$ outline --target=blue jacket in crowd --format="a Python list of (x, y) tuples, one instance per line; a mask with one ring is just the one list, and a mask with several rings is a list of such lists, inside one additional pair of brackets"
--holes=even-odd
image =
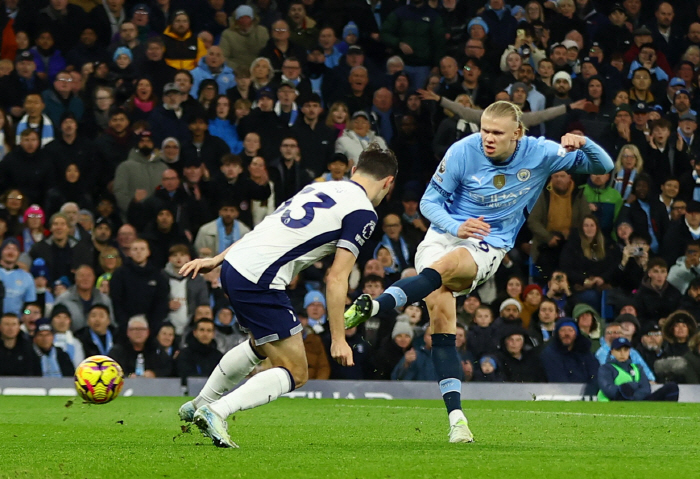
[(207, 79), (211, 79), (215, 80), (218, 86), (218, 90), (219, 94), (225, 94), (227, 90), (236, 86), (235, 76), (232, 69), (224, 63), (221, 72), (217, 74), (212, 73), (205, 61), (205, 57), (201, 58), (197, 67), (190, 72), (193, 78), (193, 84), (190, 91), (193, 96), (196, 96), (199, 90), (199, 86), (202, 81)]

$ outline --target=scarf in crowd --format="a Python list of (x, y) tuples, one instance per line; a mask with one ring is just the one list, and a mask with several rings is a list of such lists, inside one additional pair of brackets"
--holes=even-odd
[(223, 252), (227, 248), (233, 243), (241, 238), (239, 224), (240, 223), (236, 220), (233, 221), (232, 233), (227, 237), (230, 239), (227, 239), (226, 229), (221, 216), (216, 221), (217, 231), (218, 245), (218, 249), (217, 254)]
[[(393, 246), (391, 239), (385, 234), (375, 250), (375, 258), (379, 248), (384, 247), (390, 252), (393, 264), (389, 267), (385, 267), (385, 273), (391, 274), (394, 273), (399, 272), (401, 263), (398, 258)], [(408, 263), (410, 256), (408, 247), (403, 237), (399, 237), (401, 252), (405, 262)]]
[(92, 341), (97, 347), (101, 355), (106, 355), (112, 349), (113, 343), (113, 339), (111, 331), (107, 330), (105, 337), (105, 346), (102, 342), (97, 334), (90, 328), (90, 333)]
[(57, 358), (57, 352), (56, 348), (52, 346), (50, 350), (46, 353), (34, 344), (34, 349), (37, 355), (40, 357), (41, 361), (42, 377), (62, 377), (61, 370)]
[[(290, 127), (294, 125), (298, 116), (298, 111), (297, 104), (293, 102), (292, 108), (289, 114), (289, 118), (288, 125)], [(281, 109), (281, 105), (279, 101), (274, 105), (274, 112), (279, 118), (283, 113)]]
[(74, 339), (71, 334), (69, 338), (70, 330), (65, 333), (55, 333), (54, 338), (54, 346), (58, 346), (62, 349), (68, 354), (72, 361), (76, 360), (75, 359), (75, 346), (72, 341)]
[(109, 9), (107, 5), (107, 0), (103, 0), (103, 5), (110, 24), (112, 36), (118, 33), (121, 25), (125, 20), (125, 15), (123, 7), (119, 14), (119, 18), (116, 18)]
[(621, 195), (625, 200), (631, 194), (632, 190), (632, 186), (634, 182), (637, 172), (635, 169), (631, 170), (627, 183), (623, 185), (624, 181), (625, 171), (626, 170), (622, 169), (618, 171), (613, 181), (613, 186)]
[[(52, 141), (54, 140), (54, 128), (50, 119), (44, 114), (42, 114), (42, 120), (37, 130), (40, 137), (41, 142), (40, 144), (42, 148)], [(26, 129), (30, 128), (28, 121), (29, 121), (29, 115), (24, 115), (17, 126), (16, 133), (16, 143), (20, 144), (20, 134)]]

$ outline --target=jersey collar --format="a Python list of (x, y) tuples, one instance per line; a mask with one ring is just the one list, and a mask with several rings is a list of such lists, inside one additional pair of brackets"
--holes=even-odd
[(479, 142), (479, 147), (481, 152), (493, 166), (500, 167), (508, 166), (515, 158), (519, 150), (521, 144), (521, 140), (517, 140), (516, 148), (511, 156), (507, 160), (499, 162), (495, 161), (486, 156), (483, 146), (483, 142)]
[(349, 180), (349, 182), (354, 184), (361, 188), (365, 194), (367, 193), (364, 187), (358, 183), (352, 180)]

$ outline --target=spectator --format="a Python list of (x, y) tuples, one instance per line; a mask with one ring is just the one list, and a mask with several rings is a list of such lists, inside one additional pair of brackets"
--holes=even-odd
[(279, 86), (277, 90), (277, 94), (278, 100), (274, 107), (274, 111), (278, 118), (278, 122), (283, 125), (290, 127), (295, 123), (298, 116), (298, 108), (295, 101), (298, 96), (298, 92), (292, 83), (284, 80)]
[(28, 376), (32, 375), (33, 367), (33, 354), (31, 342), (20, 330), (20, 322), (17, 314), (6, 312), (0, 315), (0, 360), (0, 376)]
[(146, 316), (153, 331), (157, 331), (168, 315), (168, 280), (162, 271), (148, 261), (151, 254), (148, 242), (143, 239), (136, 239), (132, 242), (129, 252), (129, 257), (120, 268), (115, 271), (110, 282), (110, 294), (114, 307), (116, 322), (121, 334), (125, 332), (129, 318), (142, 314)]
[(553, 339), (550, 343), (542, 352), (540, 357), (549, 383), (584, 383), (591, 386), (596, 384), (598, 364), (590, 350), (591, 346), (590, 340), (580, 333), (574, 321), (570, 318), (563, 318), (557, 322)]
[(155, 144), (159, 144), (167, 137), (174, 136), (182, 144), (190, 137), (187, 127), (187, 118), (183, 105), (187, 97), (182, 91), (179, 86), (174, 83), (167, 83), (163, 89), (162, 104), (153, 109), (150, 120), (152, 126), (153, 140)]
[(663, 343), (663, 338), (661, 329), (658, 324), (649, 323), (642, 331), (639, 348), (639, 352), (642, 358), (649, 368), (653, 370), (655, 367), (655, 362), (663, 357), (663, 351), (662, 347)]
[[(69, 72), (62, 70), (56, 74), (53, 83), (53, 89), (44, 90), (41, 96), (45, 106), (45, 113), (53, 125), (61, 125), (61, 121), (65, 113), (69, 112), (73, 113), (74, 117), (77, 121), (81, 121), (84, 110), (84, 106), (80, 97), (73, 93), (71, 84), (73, 80)], [(28, 118), (31, 124), (32, 119)]]
[(55, 213), (49, 221), (51, 236), (34, 245), (29, 252), (31, 259), (43, 258), (49, 270), (51, 277), (56, 278), (63, 276), (72, 277), (74, 271), (81, 265), (92, 265), (92, 257), (91, 246), (86, 242), (78, 241), (73, 237), (69, 235), (69, 222), (67, 216), (62, 213)]
[[(614, 118), (613, 123), (607, 131), (601, 136), (601, 143), (612, 156), (619, 156), (620, 151), (626, 146), (631, 144), (637, 147), (638, 150), (645, 153), (648, 146), (648, 142), (643, 132), (635, 128), (632, 128), (632, 120), (633, 110), (627, 103), (622, 103), (614, 109)], [(636, 169), (641, 170), (641, 162), (638, 158)], [(619, 172), (620, 168), (616, 165), (615, 171)], [(629, 172), (633, 167), (624, 168)]]
[(238, 208), (239, 204), (229, 199), (224, 198), (220, 204), (218, 219), (205, 224), (200, 228), (194, 243), (195, 250), (200, 252), (202, 248), (208, 248), (214, 255), (219, 254), (250, 231), (250, 228), (238, 220), (239, 212)]
[(612, 176), (612, 185), (621, 195), (623, 199), (629, 203), (635, 199), (633, 192), (633, 185), (637, 175), (642, 172), (644, 163), (639, 149), (633, 144), (627, 144), (621, 148), (618, 154)]
[(478, 367), (474, 368), (473, 381), (478, 382), (502, 382), (503, 380), (499, 367), (494, 355), (485, 355), (478, 359)]
[(297, 139), (292, 136), (287, 136), (282, 139), (280, 147), (280, 157), (271, 163), (269, 170), (271, 180), (275, 187), (275, 199), (276, 205), (283, 203), (294, 195), (313, 180), (313, 172), (309, 171), (301, 166), (301, 157)]
[(672, 222), (668, 227), (663, 243), (664, 247), (661, 255), (667, 262), (667, 264), (675, 264), (678, 258), (682, 257), (690, 243), (699, 239), (700, 237), (697, 232), (700, 227), (700, 202), (692, 200), (687, 203), (685, 217)]
[(32, 375), (46, 377), (72, 377), (74, 372), (74, 366), (68, 354), (59, 347), (54, 346), (54, 333), (50, 321), (47, 319), (43, 318), (37, 321), (36, 330), (33, 339), (33, 362)]
[(529, 337), (534, 344), (540, 349), (549, 343), (553, 335), (555, 327), (555, 323), (559, 317), (559, 311), (556, 303), (552, 300), (545, 297), (540, 303), (535, 316), (529, 325)]
[[(100, 165), (99, 180), (97, 187), (102, 190), (104, 188), (111, 192), (113, 189), (113, 182), (116, 169), (119, 164), (127, 159), (129, 152), (137, 144), (137, 137), (133, 134), (129, 128), (130, 124), (127, 113), (122, 109), (111, 109), (109, 113), (108, 127), (103, 134), (99, 136), (95, 143), (97, 150), (97, 163)], [(99, 89), (95, 96), (103, 95)]]
[(603, 234), (606, 239), (611, 239), (615, 221), (623, 205), (623, 200), (619, 192), (609, 185), (610, 174), (605, 174), (601, 175), (590, 175), (586, 184), (583, 188), (583, 192), (591, 210), (598, 220)]
[[(632, 315), (622, 314), (615, 321), (606, 325), (603, 336), (600, 340), (600, 346), (595, 353), (595, 357), (600, 365), (606, 364), (612, 358), (611, 353), (611, 346), (614, 341), (620, 337), (624, 337), (624, 333), (621, 322), (617, 322), (620, 319), (626, 320), (626, 317)], [(656, 377), (640, 353), (636, 349), (632, 348), (630, 352), (630, 356), (633, 363), (640, 367), (644, 371), (651, 381), (656, 381)], [(627, 340), (632, 341), (629, 337)]]
[(333, 154), (335, 139), (333, 130), (318, 120), (323, 111), (321, 99), (318, 94), (314, 93), (300, 99), (301, 116), (290, 130), (290, 134), (296, 136), (303, 161), (301, 167), (312, 170), (316, 176), (320, 175)]
[(0, 246), (0, 280), (4, 286), (3, 313), (11, 313), (15, 315), (19, 315), (25, 303), (37, 301), (36, 290), (33, 278), (30, 274), (18, 266), (18, 261), (20, 253), (19, 242), (13, 237), (4, 240)]
[(140, 134), (138, 143), (135, 148), (130, 151), (128, 158), (116, 168), (114, 180), (114, 192), (119, 208), (123, 211), (127, 211), (130, 203), (138, 193), (142, 195), (151, 193), (160, 185), (162, 175), (169, 168), (154, 152), (154, 143), (152, 134), (150, 130), (143, 130)]
[(470, 327), (474, 320), (474, 317), (476, 310), (481, 304), (480, 296), (477, 292), (473, 292), (465, 296), (461, 307), (457, 312), (457, 323)]
[(432, 341), (431, 328), (426, 327), (424, 333), (424, 345), (417, 348), (412, 348), (406, 351), (391, 373), (391, 380), (429, 381), (436, 381), (436, 375), (431, 357)]
[(696, 333), (689, 341), (689, 351), (684, 356), (687, 362), (685, 373), (685, 379), (687, 384), (700, 384), (700, 333)]
[(606, 242), (598, 223), (597, 219), (593, 214), (589, 214), (584, 217), (576, 235), (571, 235), (561, 253), (560, 262), (561, 269), (565, 271), (576, 293), (577, 300), (596, 307), (600, 304), (601, 292), (605, 289), (609, 289), (618, 259), (613, 246)]
[[(668, 316), (662, 327), (662, 332), (664, 340), (663, 351), (663, 358), (666, 359), (676, 357), (681, 357), (690, 350), (688, 343), (691, 337), (695, 335), (697, 331), (697, 323), (692, 316), (685, 311), (681, 310), (677, 310)], [(659, 367), (658, 361), (656, 367)], [(659, 375), (664, 376), (661, 372)]]
[(118, 34), (121, 24), (126, 21), (126, 13), (124, 7), (125, 0), (111, 0), (96, 7), (90, 11), (89, 18), (89, 23), (95, 27), (95, 31), (98, 33), (99, 43), (104, 47), (108, 46), (113, 36)]
[(395, 367), (411, 348), (411, 344), (414, 337), (414, 328), (410, 325), (408, 321), (399, 321), (398, 317), (391, 334), (391, 338), (386, 338), (378, 350), (374, 358), (374, 372), (372, 377), (376, 379), (389, 379)]
[(173, 325), (177, 335), (182, 335), (193, 319), (195, 310), (199, 306), (209, 304), (209, 297), (205, 280), (201, 277), (193, 278), (181, 276), (179, 272), (180, 268), (191, 259), (190, 251), (187, 245), (177, 243), (169, 248), (168, 262), (164, 270), (169, 282), (169, 312), (167, 321)]
[(165, 47), (163, 39), (159, 36), (149, 38), (145, 43), (146, 51), (146, 59), (140, 69), (142, 74), (149, 77), (151, 79), (154, 91), (158, 92), (162, 91), (164, 86), (168, 83), (172, 81), (177, 69), (169, 65), (164, 59)]
[(668, 282), (683, 294), (685, 294), (691, 281), (700, 274), (700, 241), (694, 240), (687, 244), (685, 251), (685, 255), (678, 258), (675, 264), (671, 266), (668, 276)]
[(268, 29), (259, 24), (259, 18), (256, 17), (251, 7), (247, 5), (239, 5), (229, 19), (229, 26), (221, 35), (220, 45), (227, 64), (231, 69), (235, 70), (241, 67), (248, 67), (253, 61), (260, 50), (265, 46), (269, 39)]
[(649, 23), (652, 33), (652, 37), (656, 46), (666, 57), (670, 65), (675, 65), (678, 61), (682, 51), (683, 37), (682, 29), (672, 23), (675, 16), (674, 8), (670, 2), (666, 1), (662, 1), (657, 4), (655, 12), (655, 22)]
[(243, 143), (238, 134), (238, 129), (236, 123), (236, 115), (231, 105), (231, 100), (226, 95), (220, 94), (210, 108), (210, 118), (208, 122), (208, 130), (210, 134), (223, 140), (228, 146), (232, 154), (240, 154), (243, 149)]
[(605, 402), (612, 400), (661, 400), (678, 401), (678, 386), (674, 383), (665, 384), (662, 388), (652, 394), (649, 379), (643, 371), (630, 360), (631, 342), (625, 338), (616, 338), (611, 345), (611, 353), (613, 357), (608, 363), (601, 365), (598, 374), (598, 384), (600, 389), (598, 393), (598, 400)]
[(72, 48), (68, 50), (58, 48), (64, 53), (67, 65), (75, 69), (79, 69), (86, 64), (103, 63), (109, 61), (109, 56), (103, 46), (98, 43), (98, 37), (94, 27), (88, 25), (80, 30), (72, 28), (70, 30), (79, 34), (79, 42)]
[(93, 268), (85, 264), (78, 266), (75, 272), (75, 285), (69, 287), (66, 292), (57, 297), (55, 307), (61, 305), (69, 310), (71, 321), (71, 328), (74, 333), (86, 326), (88, 313), (94, 304), (99, 304), (104, 306), (108, 309), (110, 318), (114, 317), (112, 302), (109, 297), (98, 290), (95, 286), (95, 274)]
[(637, 176), (633, 184), (633, 188), (634, 200), (628, 203), (620, 214), (620, 221), (624, 220), (632, 225), (633, 231), (640, 232), (646, 232), (651, 239), (650, 248), (653, 253), (657, 254), (661, 251), (662, 241), (669, 224), (668, 215), (665, 208), (656, 195), (650, 195), (650, 189), (653, 184), (649, 175), (643, 173)]
[(537, 354), (531, 350), (529, 351), (524, 349), (527, 332), (523, 329), (516, 328), (508, 331), (501, 340), (500, 349), (496, 356), (497, 362), (500, 366), (500, 371), (504, 382), (528, 383), (547, 382), (542, 365)]
[(379, 144), (381, 148), (387, 148), (385, 140), (370, 130), (369, 114), (361, 110), (356, 112), (352, 116), (352, 130), (346, 130), (343, 134), (336, 142), (335, 151), (346, 155), (349, 160), (349, 167), (354, 166), (361, 152), (371, 143), (375, 141)]
[(517, 21), (506, 7), (503, 0), (489, 0), (483, 13), (481, 13), (481, 18), (484, 20), (488, 27), (487, 31), (494, 43), (494, 48), (500, 52), (510, 45), (514, 43), (516, 36), (516, 31)]
[(137, 26), (132, 21), (124, 21), (119, 28), (119, 33), (115, 40), (110, 45), (107, 50), (113, 58), (117, 56), (119, 51), (126, 54), (130, 53), (132, 61), (136, 68), (140, 68), (143, 63), (146, 59), (145, 46), (139, 39)]
[(281, 72), (282, 65), (285, 59), (290, 57), (294, 57), (301, 60), (306, 58), (306, 51), (303, 46), (290, 42), (290, 38), (291, 32), (289, 23), (284, 20), (277, 20), (272, 25), (271, 36), (267, 43), (259, 52), (259, 58), (251, 63), (250, 68), (254, 78), (256, 77), (255, 66), (256, 61), (261, 57), (268, 59), (271, 68), (270, 79), (275, 72)]
[(44, 151), (40, 150), (39, 135), (34, 129), (26, 129), (20, 135), (18, 147), (12, 150), (0, 163), (0, 191), (6, 191), (11, 187), (20, 189), (28, 196), (30, 202), (43, 203), (45, 193), (53, 182), (52, 175), (52, 166), (50, 160)]
[(332, 156), (327, 165), (327, 172), (314, 179), (314, 182), (339, 181), (349, 181), (346, 175), (348, 172), (348, 159), (343, 153), (337, 153)]
[(154, 341), (149, 341), (149, 329), (148, 320), (142, 315), (137, 315), (129, 318), (126, 334), (127, 340), (121, 344), (117, 344), (110, 350), (109, 355), (122, 366), (125, 376), (129, 378), (140, 377), (152, 378), (157, 377), (167, 377), (172, 375), (174, 363), (172, 358), (163, 350), (157, 347)]
[(549, 183), (535, 205), (527, 221), (528, 226), (533, 235), (531, 256), (533, 261), (542, 268), (542, 276), (547, 280), (556, 266), (556, 260), (560, 257), (572, 229), (581, 224), (584, 216), (591, 211), (582, 192), (575, 191), (575, 185), (569, 173), (561, 171), (553, 174)]
[(575, 320), (581, 334), (590, 339), (592, 344), (591, 351), (595, 353), (598, 349), (602, 333), (601, 329), (603, 324), (603, 320), (595, 309), (584, 303), (579, 303), (573, 309), (572, 316)]
[(177, 359), (177, 371), (184, 385), (187, 377), (208, 377), (214, 369), (223, 355), (216, 349), (214, 321), (212, 319), (204, 318), (196, 322), (192, 334), (188, 337), (186, 346), (182, 348)]
[[(654, 120), (650, 125), (651, 131), (650, 149), (648, 150), (647, 159), (648, 164), (645, 170), (660, 184), (670, 176), (678, 178), (687, 171), (691, 170), (690, 162), (688, 157), (684, 150), (682, 138), (677, 137), (677, 142), (669, 141), (672, 125), (668, 120), (664, 119)], [(670, 156), (673, 152), (673, 158)]]
[[(472, 353), (474, 357), (480, 357), (484, 355), (495, 351), (498, 344), (498, 326), (494, 323), (492, 310), (487, 305), (481, 305), (475, 309), (473, 322), (467, 333), (467, 350)], [(510, 309), (517, 303), (513, 300), (506, 300), (501, 306), (501, 314), (508, 316), (508, 321), (511, 321), (510, 315), (512, 314)], [(516, 307), (516, 318), (519, 313), (520, 309)]]
[(36, 322), (43, 317), (43, 312), (39, 303), (35, 301), (31, 303), (26, 303), (22, 311), (21, 320), (21, 329), (23, 333), (29, 337), (33, 336), (36, 330)]
[(172, 67), (177, 69), (192, 70), (196, 67), (202, 57), (206, 55), (206, 49), (201, 39), (195, 36), (190, 28), (190, 20), (188, 14), (183, 10), (179, 10), (173, 13), (171, 24), (163, 31), (163, 37), (165, 44), (165, 53), (164, 58), (166, 63)]
[(111, 323), (110, 318), (111, 310), (106, 306), (95, 302), (90, 308), (87, 315), (87, 325), (81, 329), (76, 331), (75, 335), (82, 343), (86, 357), (97, 355), (107, 355), (112, 348), (114, 343), (113, 339), (116, 333), (114, 328)]
[(303, 327), (302, 332), (303, 341), (307, 359), (309, 379), (329, 379), (331, 370), (330, 365), (321, 336), (315, 332), (313, 327), (309, 324), (309, 319), (305, 313), (298, 315), (300, 323)]
[(171, 205), (160, 203), (155, 209), (156, 212), (154, 220), (148, 223), (144, 229), (142, 237), (148, 241), (152, 252), (149, 261), (157, 267), (162, 268), (167, 262), (167, 253), (170, 247), (176, 244), (190, 244), (188, 237), (182, 227), (176, 220), (176, 214)]
[(213, 46), (208, 49), (207, 55), (200, 60), (196, 68), (192, 69), (193, 82), (192, 91), (199, 91), (201, 82), (205, 80), (214, 80), (218, 86), (219, 92), (224, 93), (229, 89), (234, 87), (236, 82), (232, 68), (224, 63), (225, 59), (222, 50), (219, 46)]
[(229, 147), (225, 141), (218, 137), (211, 135), (208, 130), (208, 120), (204, 114), (200, 113), (195, 113), (190, 116), (187, 122), (189, 131), (188, 140), (184, 143), (182, 148), (183, 154), (194, 154), (202, 160), (210, 173), (215, 173), (220, 165), (219, 162), (223, 156), (230, 153)]
[(314, 45), (318, 42), (319, 30), (314, 19), (307, 15), (306, 7), (304, 2), (300, 0), (292, 0), (289, 4), (288, 15), (290, 27), (291, 25), (290, 41), (302, 47), (306, 50), (310, 49)]
[(215, 340), (217, 345), (217, 349), (223, 354), (225, 354), (239, 344), (245, 341), (249, 340), (249, 336), (241, 330), (240, 326), (236, 319), (235, 313), (229, 304), (220, 308), (216, 315), (215, 324), (216, 333)]
[(672, 285), (667, 281), (668, 271), (667, 264), (662, 258), (652, 258), (647, 265), (646, 276), (643, 280), (640, 287), (634, 296), (634, 305), (637, 311), (637, 316), (644, 327), (649, 323), (656, 323), (667, 316), (675, 310), (682, 296), (680, 292)]
[(54, 334), (54, 345), (58, 347), (67, 353), (71, 360), (75, 369), (85, 357), (82, 342), (75, 336), (71, 330), (71, 315), (69, 309), (63, 305), (56, 305), (51, 311), (51, 324)]
[(39, 94), (46, 89), (47, 85), (46, 81), (37, 75), (35, 62), (32, 54), (29, 50), (19, 51), (15, 60), (15, 69), (9, 74), (0, 79), (0, 105), (7, 110), (14, 118), (21, 118), (25, 112), (23, 104), (27, 95), (32, 94)]

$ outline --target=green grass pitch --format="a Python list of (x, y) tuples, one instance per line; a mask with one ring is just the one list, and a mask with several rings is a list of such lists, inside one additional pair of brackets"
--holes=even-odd
[(535, 478), (700, 478), (700, 404), (464, 401), (463, 405), (476, 439), (475, 444), (448, 444), (446, 412), (441, 401), (319, 400), (284, 398), (259, 408), (239, 413), (229, 424), (230, 433), (241, 449), (217, 449), (195, 430), (183, 434), (177, 412), (183, 398), (120, 398), (107, 405), (89, 405), (59, 397), (1, 397), (0, 443), (0, 477), (19, 478), (278, 478)]

